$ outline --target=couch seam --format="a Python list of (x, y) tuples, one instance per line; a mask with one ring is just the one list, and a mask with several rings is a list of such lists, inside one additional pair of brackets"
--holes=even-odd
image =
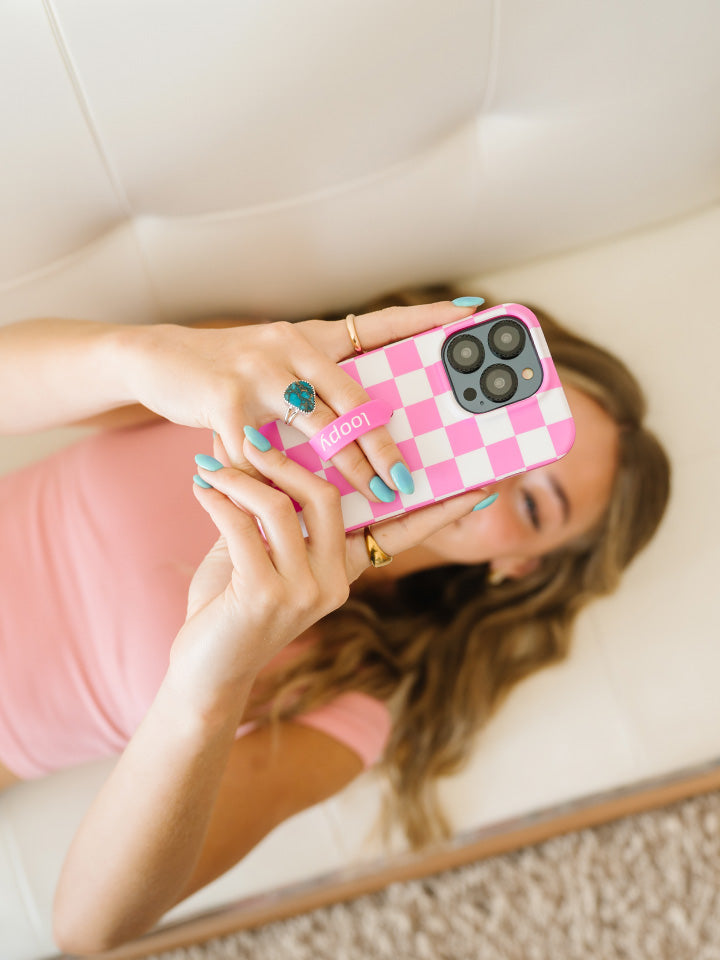
[(79, 72), (74, 62), (51, 0), (41, 0), (58, 50), (85, 122), (117, 199), (126, 216), (132, 217), (132, 211), (129, 201), (104, 145), (87, 96), (79, 77)]
[[(66, 254), (62, 255), (43, 265), (27, 272), (11, 280), (0, 282), (0, 294), (7, 293), (26, 284), (43, 278), (61, 270), (66, 266), (84, 258), (93, 247), (100, 245), (114, 234), (127, 227), (132, 225), (132, 217), (120, 222), (104, 232)], [(142, 252), (138, 250), (138, 256), (143, 263)], [(155, 294), (151, 285), (151, 290), (154, 298)]]
[[(428, 152), (424, 151), (401, 160), (379, 171), (315, 191), (289, 198), (207, 213), (174, 214), (170, 213), (131, 215), (86, 243), (49, 263), (11, 280), (0, 282), (0, 293), (5, 293), (21, 285), (49, 274), (84, 256), (90, 248), (103, 242), (114, 233), (128, 225), (132, 230), (138, 247), (138, 254), (145, 268), (148, 281), (157, 307), (160, 311), (160, 304), (143, 255), (143, 245), (137, 232), (143, 223), (164, 222), (208, 223), (238, 220), (260, 216), (271, 215), (285, 209), (297, 208), (340, 195), (352, 193), (374, 183), (391, 178), (404, 170), (420, 165), (428, 157)], [(470, 127), (474, 121), (470, 120), (456, 127), (433, 146), (433, 150), (446, 143), (464, 129)]]
[(21, 855), (12, 830), (5, 824), (2, 830), (20, 897), (23, 903), (27, 917), (36, 936), (42, 942), (42, 923), (31, 891), (26, 872), (23, 868)]
[(149, 288), (157, 310), (162, 313), (161, 302), (156, 292), (151, 271), (146, 259), (143, 245), (136, 228), (136, 217), (120, 178), (111, 160), (93, 113), (88, 96), (81, 82), (79, 71), (73, 59), (58, 16), (53, 6), (53, 0), (41, 0), (57, 48), (62, 60), (80, 110), (116, 199), (132, 231)]
[(240, 219), (272, 214), (282, 210), (307, 205), (345, 194), (349, 195), (356, 191), (391, 178), (407, 169), (419, 166), (433, 153), (447, 144), (464, 130), (472, 128), (475, 123), (474, 117), (453, 126), (446, 134), (440, 137), (429, 147), (393, 163), (377, 171), (322, 188), (279, 200), (272, 200), (224, 210), (198, 213), (185, 213), (139, 214), (136, 218), (140, 221), (150, 222), (154, 220), (169, 221), (210, 222)]
[(479, 108), (478, 115), (482, 119), (488, 111), (495, 96), (499, 71), (501, 22), (500, 5), (501, 0), (493, 0), (491, 7), (490, 42), (490, 48), (488, 62), (487, 80), (483, 97)]

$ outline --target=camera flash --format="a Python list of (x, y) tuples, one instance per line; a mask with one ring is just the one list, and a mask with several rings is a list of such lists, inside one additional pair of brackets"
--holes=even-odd
[(532, 379), (534, 375), (534, 371), (530, 368), (525, 368), (522, 372), (523, 379), (528, 380)]

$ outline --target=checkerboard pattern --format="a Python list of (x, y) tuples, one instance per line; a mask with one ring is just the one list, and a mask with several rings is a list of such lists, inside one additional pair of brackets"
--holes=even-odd
[[(324, 462), (296, 428), (279, 421), (264, 426), (261, 431), (274, 446), (285, 451), (287, 456), (339, 487), (346, 530), (352, 530), (559, 459), (570, 449), (574, 438), (574, 422), (538, 322), (530, 311), (518, 305), (504, 304), (448, 327), (436, 328), (414, 338), (354, 357), (340, 364), (346, 373), (363, 386), (370, 398), (386, 400), (395, 410), (387, 426), (413, 476), (415, 491), (412, 495), (398, 494), (393, 504), (371, 502), (354, 489), (332, 464)], [(545, 376), (538, 392), (527, 399), (477, 416), (464, 410), (456, 403), (441, 360), (441, 348), (446, 338), (462, 328), (500, 316), (513, 316), (525, 323), (540, 358)]]

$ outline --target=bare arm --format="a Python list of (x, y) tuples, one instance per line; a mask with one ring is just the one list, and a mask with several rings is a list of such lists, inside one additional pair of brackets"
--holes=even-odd
[[(202, 472), (213, 477), (213, 487), (193, 487), (197, 498), (223, 534), (196, 571), (189, 593), (188, 617), (172, 645), (168, 672), (149, 710), (81, 824), (64, 863), (54, 906), (55, 934), (64, 949), (94, 952), (146, 931), (169, 907), (186, 896), (208, 827), (236, 729), (244, 713), (249, 692), (260, 671), (288, 642), (346, 599), (348, 592), (343, 531), (336, 489), (275, 452), (275, 471), (289, 474), (293, 495), (318, 517), (308, 519), (308, 530), (317, 532), (323, 549), (308, 546), (303, 538), (291, 498), (233, 468)], [(281, 815), (287, 798), (266, 797), (265, 808)], [(274, 550), (269, 554), (254, 517), (259, 518)], [(258, 821), (251, 820), (245, 838), (258, 840)], [(243, 788), (253, 791), (252, 768)]]
[(233, 738), (247, 694), (238, 689), (237, 703), (225, 718), (200, 717), (186, 701), (167, 679), (113, 772), (94, 801), (70, 847), (57, 888), (53, 911), (56, 942), (61, 949), (73, 952), (97, 952), (114, 946), (147, 931), (183, 894), (199, 856)]
[[(312, 418), (298, 418), (294, 426), (308, 438), (340, 414), (369, 401), (367, 392), (336, 363), (354, 352), (345, 323), (307, 320), (292, 325), (283, 321), (246, 326), (232, 321), (213, 321), (188, 327), (176, 324), (118, 325), (79, 320), (37, 319), (0, 327), (0, 433), (17, 434), (69, 424), (126, 425), (148, 418), (136, 405), (177, 424), (214, 430), (221, 438), (231, 464), (248, 467), (242, 452), (245, 425), (263, 425), (286, 415), (283, 390), (296, 379), (310, 379), (320, 400)], [(391, 490), (398, 490), (392, 469), (404, 459), (386, 426), (379, 426), (333, 455), (333, 464), (354, 487), (372, 501), (378, 500), (371, 485), (378, 476)], [(355, 318), (366, 350), (463, 318), (468, 311), (449, 302), (381, 310)]]
[(272, 727), (265, 726), (237, 740), (231, 749), (201, 853), (181, 899), (200, 889), (236, 864), (273, 828), (296, 813), (335, 794), (363, 771), (362, 759), (349, 746), (314, 728), (291, 722)]
[(143, 327), (125, 328), (117, 325), (78, 320), (37, 319), (0, 327), (0, 433), (20, 434), (72, 423), (94, 414), (115, 409), (133, 401), (123, 377), (117, 354), (122, 346), (143, 335)]
[[(233, 742), (231, 731), (210, 733), (205, 746), (180, 732), (173, 736), (158, 712), (154, 739), (148, 723), (141, 738), (142, 752), (127, 753), (93, 807), (96, 817), (85, 824), (71, 851), (80, 867), (64, 869), (55, 905), (57, 946), (66, 951), (83, 954), (109, 949), (148, 931), (169, 909), (228, 870), (279, 823), (303, 809), (336, 793), (362, 771), (362, 761), (349, 747), (316, 730), (296, 724), (281, 724), (278, 730), (263, 727)], [(98, 885), (98, 871), (92, 868), (95, 850), (103, 849), (103, 872)], [(155, 756), (146, 754), (153, 738)]]
[[(159, 328), (152, 326), (129, 326), (82, 320), (39, 318), (0, 327), (0, 434), (18, 434), (70, 424), (106, 428), (125, 427), (156, 419), (161, 415), (136, 402), (127, 381), (127, 369), (134, 355), (150, 348)], [(259, 318), (213, 318), (180, 325), (191, 329), (218, 329), (268, 322)]]
[[(358, 758), (330, 754), (329, 746), (317, 751), (318, 736), (307, 730), (289, 735), (277, 764), (267, 764), (267, 742), (257, 733), (239, 765), (228, 768), (228, 759), (239, 749), (231, 744), (255, 676), (286, 644), (347, 598), (348, 584), (368, 568), (368, 556), (361, 532), (344, 536), (335, 488), (272, 448), (263, 452), (246, 442), (245, 454), (257, 470), (276, 485), (274, 489), (232, 468), (198, 471), (213, 487), (194, 491), (224, 535), (198, 569), (190, 589), (189, 617), (172, 646), (169, 671), (152, 706), (79, 829), (64, 865), (54, 906), (55, 928), (60, 947), (77, 952), (96, 952), (147, 930), (165, 911), (236, 862), (277, 822), (340, 788), (359, 771)], [(473, 491), (383, 524), (383, 545), (391, 554), (401, 552), (470, 512), (483, 494)], [(292, 500), (302, 506), (309, 537), (303, 540)], [(259, 517), (268, 540), (262, 540), (252, 516)], [(225, 846), (224, 830), (232, 840)]]
[[(172, 646), (169, 670), (156, 699), (80, 827), (63, 868), (55, 904), (56, 933), (65, 949), (96, 952), (147, 929), (170, 907), (224, 868), (207, 845), (234, 737), (254, 678), (290, 641), (346, 600), (350, 583), (368, 567), (368, 556), (361, 532), (344, 535), (338, 490), (275, 449), (264, 450), (245, 439), (241, 455), (271, 486), (231, 467), (197, 468), (206, 485), (194, 487), (195, 496), (223, 534), (196, 572), (190, 591), (188, 618)], [(313, 795), (305, 793), (308, 784), (288, 784), (278, 777), (262, 799), (265, 819), (245, 818), (233, 857), (241, 856), (273, 823), (350, 778), (358, 768), (345, 759), (329, 767), (328, 780), (312, 784)], [(383, 547), (393, 554), (411, 547), (472, 510), (482, 493), (474, 491), (384, 523)], [(257, 764), (242, 766), (236, 786), (249, 794), (254, 790)], [(301, 505), (309, 536), (304, 539), (293, 502)], [(309, 749), (308, 731), (297, 748)], [(89, 916), (93, 917), (91, 933), (83, 934)], [(262, 538), (255, 517), (262, 523)]]
[[(134, 426), (160, 419), (160, 415), (140, 404), (135, 403), (88, 417), (72, 423), (77, 426), (86, 426), (101, 429), (114, 429)], [(201, 320), (191, 321), (180, 325), (194, 329), (219, 329), (252, 325), (271, 322), (266, 318), (210, 318)]]

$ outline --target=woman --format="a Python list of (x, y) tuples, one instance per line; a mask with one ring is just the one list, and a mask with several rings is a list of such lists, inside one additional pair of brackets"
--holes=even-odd
[[(308, 435), (367, 398), (334, 364), (352, 351), (346, 324), (315, 322), (212, 331), (162, 326), (130, 329), (78, 323), (20, 324), (0, 331), (6, 431), (29, 429), (104, 415), (127, 425), (151, 411), (184, 426), (212, 427), (216, 460), (200, 459), (192, 495), (206, 513), (191, 511), (180, 488), (181, 467), (201, 434), (166, 424), (106, 432), (56, 456), (51, 483), (36, 489), (34, 467), (6, 479), (6, 505), (26, 499), (55, 511), (55, 528), (62, 533), (59, 500), (82, 486), (83, 511), (91, 501), (100, 503), (85, 523), (68, 521), (59, 543), (33, 528), (36, 552), (25, 566), (7, 557), (1, 576), (12, 579), (15, 603), (25, 603), (35, 635), (44, 636), (43, 603), (33, 584), (61, 582), (65, 599), (52, 606), (52, 623), (65, 616), (69, 633), (57, 645), (92, 636), (95, 650), (120, 649), (112, 669), (80, 689), (95, 699), (93, 736), (127, 747), (89, 811), (69, 851), (55, 899), (56, 938), (61, 949), (77, 953), (105, 950), (149, 929), (173, 905), (236, 863), (273, 826), (299, 810), (334, 793), (381, 755), (395, 787), (396, 806), (413, 844), (441, 835), (445, 825), (431, 795), (436, 776), (452, 771), (466, 758), (473, 736), (515, 682), (567, 653), (570, 624), (578, 609), (594, 595), (613, 589), (620, 571), (653, 533), (667, 498), (668, 462), (642, 424), (643, 401), (632, 376), (613, 358), (545, 321), (543, 325), (576, 418), (577, 442), (563, 461), (496, 484), (497, 502), (478, 490), (382, 525), (378, 538), (385, 554), (400, 554), (390, 566), (372, 567), (363, 534), (343, 535), (335, 489), (268, 448), (252, 428), (283, 415), (281, 392), (292, 378), (310, 379), (323, 401), (311, 417), (295, 419)], [(399, 452), (382, 428), (346, 448), (333, 464), (369, 498), (388, 499), (407, 482)], [(357, 317), (357, 334), (366, 350), (470, 313), (466, 302), (404, 307)], [(166, 538), (161, 556), (143, 550), (165, 510)], [(4, 770), (6, 784), (26, 762), (29, 775), (39, 775), (29, 748)], [(309, 540), (303, 540), (288, 494), (303, 506)], [(0, 634), (16, 633), (25, 608), (9, 613)], [(23, 733), (5, 716), (5, 750)], [(54, 691), (50, 654), (38, 690)], [(10, 684), (3, 699), (7, 715), (19, 685)], [(208, 516), (222, 536), (213, 547)], [(210, 550), (194, 558), (184, 544)]]

